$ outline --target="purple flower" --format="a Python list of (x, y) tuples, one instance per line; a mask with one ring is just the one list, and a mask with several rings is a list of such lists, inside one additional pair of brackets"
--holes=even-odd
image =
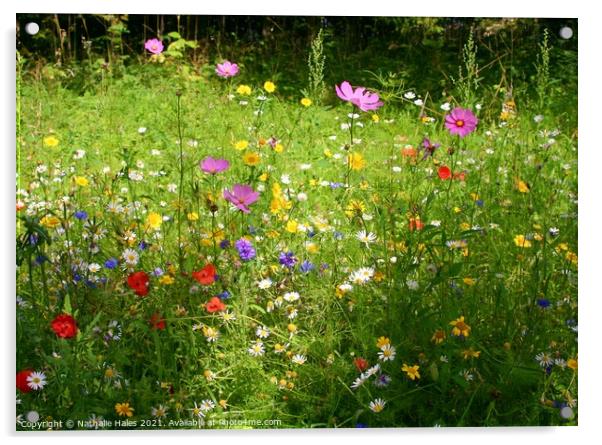
[(200, 162), (199, 166), (204, 173), (214, 174), (222, 172), (228, 169), (230, 165), (228, 161), (224, 159), (215, 159), (211, 157), (206, 157)]
[(160, 54), (162, 53), (164, 48), (163, 43), (159, 40), (155, 38), (153, 39), (147, 40), (145, 44), (145, 49), (154, 54)]
[(89, 217), (88, 216), (87, 212), (83, 211), (78, 211), (73, 215), (79, 220), (85, 220)]
[(454, 108), (445, 118), (445, 126), (452, 135), (456, 134), (460, 137), (464, 137), (474, 131), (478, 123), (478, 118), (474, 115), (470, 109)]
[(224, 190), (223, 194), (224, 198), (236, 206), (237, 208), (245, 213), (249, 213), (250, 209), (247, 207), (257, 201), (259, 193), (254, 191), (251, 187), (247, 185), (235, 184), (232, 189), (232, 192), (227, 189)]
[(383, 102), (379, 100), (378, 94), (369, 92), (363, 87), (359, 87), (354, 90), (348, 81), (343, 81), (340, 86), (335, 85), (335, 90), (339, 98), (344, 101), (350, 102), (361, 110), (364, 111), (376, 110), (382, 106)]
[(219, 244), (220, 248), (223, 249), (227, 249), (230, 245), (230, 241), (227, 239), (223, 239)]
[(432, 143), (429, 139), (425, 137), (423, 140), (422, 144), (424, 151), (423, 160), (425, 159), (429, 156), (433, 156), (435, 150), (440, 147), (441, 143)]
[(216, 73), (219, 77), (226, 78), (232, 77), (237, 75), (239, 71), (238, 65), (236, 63), (232, 63), (227, 60), (220, 64), (217, 64), (215, 69)]
[(297, 258), (295, 258), (294, 253), (290, 251), (286, 251), (288, 252), (284, 252), (280, 253), (279, 258), (279, 263), (284, 266), (290, 269), (294, 267), (297, 262)]
[(235, 246), (238, 251), (240, 259), (243, 261), (249, 261), (256, 257), (256, 252), (251, 243), (251, 242), (244, 238), (242, 238), (235, 242)]

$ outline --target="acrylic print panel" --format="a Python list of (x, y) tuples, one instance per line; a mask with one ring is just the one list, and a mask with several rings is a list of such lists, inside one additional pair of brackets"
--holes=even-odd
[(196, 16), (19, 14), (17, 18), (17, 239), (16, 380), (17, 430), (313, 428), (577, 425), (577, 21), (572, 19)]

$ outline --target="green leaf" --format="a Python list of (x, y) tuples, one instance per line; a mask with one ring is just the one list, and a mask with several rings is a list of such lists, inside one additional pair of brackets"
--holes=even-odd
[(67, 293), (65, 296), (63, 304), (63, 312), (70, 315), (72, 314), (72, 308), (71, 306), (69, 294)]

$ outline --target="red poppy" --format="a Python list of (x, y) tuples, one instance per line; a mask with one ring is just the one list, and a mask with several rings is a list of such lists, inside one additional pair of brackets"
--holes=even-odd
[(226, 309), (226, 306), (219, 297), (215, 296), (211, 298), (209, 302), (207, 302), (205, 306), (206, 310), (210, 313), (218, 312), (222, 311)]
[(147, 274), (143, 271), (139, 271), (133, 273), (128, 276), (127, 282), (129, 287), (139, 296), (146, 296), (149, 291), (149, 278)]
[(203, 285), (211, 285), (215, 281), (216, 275), (216, 267), (212, 264), (207, 264), (204, 268), (199, 271), (192, 272), (192, 277), (198, 282)]
[(439, 178), (443, 180), (447, 180), (451, 178), (452, 175), (451, 172), (450, 168), (446, 166), (440, 166), (438, 170), (438, 174)]
[(166, 323), (165, 319), (163, 319), (160, 313), (155, 313), (151, 316), (150, 321), (150, 323), (152, 327), (152, 329), (160, 330), (164, 330), (166, 327)]
[(67, 314), (61, 314), (56, 316), (52, 322), (51, 326), (56, 335), (61, 338), (71, 338), (76, 335), (78, 330), (76, 321), (71, 315)]
[(368, 361), (365, 359), (361, 357), (358, 357), (354, 359), (354, 364), (359, 371), (362, 372), (368, 367)]
[(409, 230), (412, 231), (416, 230), (419, 231), (423, 229), (424, 227), (424, 223), (419, 219), (421, 218), (410, 218), (409, 221)]
[(24, 369), (16, 374), (16, 386), (20, 391), (24, 393), (31, 392), (32, 388), (28, 385), (27, 378), (33, 373), (33, 369)]

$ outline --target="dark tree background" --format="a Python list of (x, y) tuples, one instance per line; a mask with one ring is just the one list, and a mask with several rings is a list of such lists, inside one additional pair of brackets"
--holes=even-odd
[[(462, 59), (462, 50), (472, 30), (478, 50), (477, 58), (483, 85), (500, 85), (528, 97), (533, 94), (534, 65), (545, 28), (550, 33), (550, 72), (555, 92), (576, 103), (577, 73), (577, 19), (365, 17), (237, 16), (118, 15), (19, 14), (17, 18), (17, 47), (25, 61), (25, 69), (32, 71), (49, 64), (59, 67), (69, 67), (77, 74), (77, 67), (87, 61), (103, 62), (107, 66), (132, 66), (147, 58), (142, 44), (149, 38), (160, 37), (167, 43), (173, 39), (167, 35), (175, 31), (184, 39), (196, 42), (196, 46), (185, 53), (185, 60), (195, 69), (200, 70), (226, 58), (245, 65), (246, 81), (271, 79), (283, 82), (279, 92), (292, 94), (307, 86), (307, 59), (311, 42), (321, 28), (325, 31), (324, 50), (326, 57), (325, 80), (329, 86), (344, 79), (377, 87), (376, 76), (403, 81), (405, 86), (423, 94), (428, 91), (434, 97), (450, 90)], [(40, 24), (40, 32), (34, 36), (28, 35), (23, 28), (28, 21)], [(575, 32), (570, 40), (559, 38), (559, 31), (565, 25)]]

